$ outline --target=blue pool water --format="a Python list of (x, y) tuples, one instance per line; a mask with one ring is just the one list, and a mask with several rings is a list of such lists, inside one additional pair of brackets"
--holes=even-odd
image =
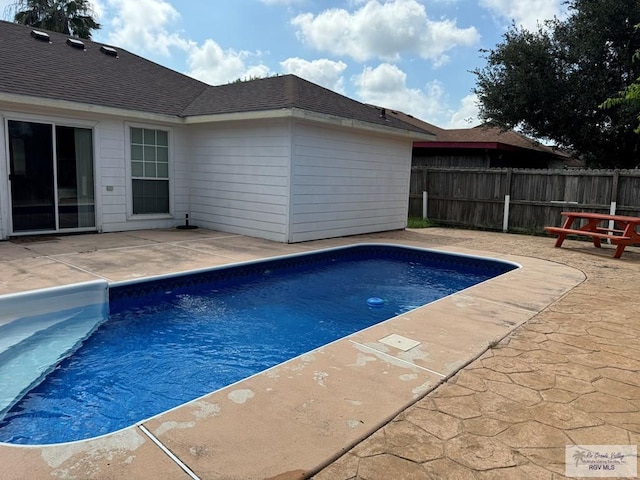
[(110, 288), (110, 316), (82, 345), (76, 352), (64, 360), (0, 419), (0, 441), (19, 444), (50, 444), (90, 438), (123, 428), (355, 332), (515, 268), (512, 264), (401, 247), (369, 245), (339, 249), (154, 280)]

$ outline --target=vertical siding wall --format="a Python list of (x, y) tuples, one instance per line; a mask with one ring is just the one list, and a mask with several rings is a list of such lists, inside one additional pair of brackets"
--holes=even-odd
[(282, 242), (287, 242), (287, 230), (290, 154), (291, 149), (290, 132), (290, 120), (267, 120), (260, 122), (239, 122), (198, 127), (191, 126), (190, 140), (191, 216), (196, 224), (204, 228), (242, 234)]
[(290, 234), (288, 241), (295, 242), (405, 228), (406, 224), (408, 202), (412, 144), (410, 140), (400, 140), (353, 132), (348, 130), (326, 128), (297, 122), (294, 131), (293, 173), (291, 200)]

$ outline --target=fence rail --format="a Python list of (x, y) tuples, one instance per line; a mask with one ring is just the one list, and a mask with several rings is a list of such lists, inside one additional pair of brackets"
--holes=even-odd
[(559, 225), (562, 211), (586, 211), (634, 216), (640, 216), (640, 170), (559, 170), (476, 168), (462, 168), (413, 166), (412, 170), (409, 203), (409, 215), (428, 218), (442, 224), (497, 230), (525, 231), (542, 233), (545, 225)]

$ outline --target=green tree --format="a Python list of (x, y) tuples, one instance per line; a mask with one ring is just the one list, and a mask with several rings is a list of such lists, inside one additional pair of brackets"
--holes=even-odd
[(13, 13), (14, 22), (32, 26), (38, 28), (67, 34), (90, 40), (92, 31), (100, 28), (100, 24), (96, 22), (91, 4), (86, 0), (18, 0), (9, 6), (9, 11)]
[(477, 78), (475, 92), (480, 100), (480, 115), (483, 120), (506, 129), (517, 128), (532, 137), (549, 139), (586, 160), (587, 164), (594, 167), (634, 167), (640, 165), (640, 136), (634, 131), (639, 110), (630, 103), (619, 102), (604, 109), (599, 107), (607, 100), (626, 90), (640, 75), (640, 65), (632, 60), (640, 45), (640, 33), (634, 28), (640, 21), (640, 2), (636, 0), (568, 0), (569, 14), (566, 20), (550, 20), (533, 32), (512, 26), (493, 50), (483, 51), (488, 65), (473, 72)]
[[(599, 107), (605, 109), (610, 109), (614, 107), (625, 106), (629, 108), (636, 114), (638, 123), (634, 131), (640, 135), (640, 78), (637, 78), (633, 83), (613, 97), (611, 97), (606, 100)], [(640, 49), (634, 53), (634, 61), (640, 61)], [(636, 29), (640, 29), (640, 25), (636, 25)]]

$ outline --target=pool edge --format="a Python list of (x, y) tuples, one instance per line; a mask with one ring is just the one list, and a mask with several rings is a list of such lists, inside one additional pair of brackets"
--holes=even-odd
[[(66, 462), (71, 461), (76, 457), (78, 465), (81, 461), (87, 462), (98, 461), (97, 459), (92, 460), (88, 459), (89, 451), (95, 454), (96, 448), (101, 451), (106, 452), (112, 452), (112, 454), (118, 456), (122, 453), (127, 458), (135, 454), (131, 452), (143, 453), (138, 448), (131, 450), (126, 448), (126, 442), (116, 449), (113, 444), (107, 437), (118, 437), (123, 435), (123, 431), (118, 431), (104, 437), (67, 444), (54, 445), (42, 447), (43, 446), (21, 446), (2, 444), (0, 448), (3, 452), (7, 451), (8, 459), (17, 457), (8, 451), (9, 450), (13, 451), (22, 449), (35, 451), (40, 450), (37, 454), (33, 456), (33, 461), (37, 461), (42, 462), (45, 457), (50, 459), (54, 457), (58, 457), (58, 461), (47, 461), (39, 467), (47, 470), (47, 464), (52, 470), (58, 469), (67, 464)], [(196, 471), (205, 471), (213, 466), (207, 468), (207, 462), (201, 459), (197, 461), (193, 460), (193, 455), (188, 449), (195, 448), (202, 444), (196, 431), (196, 426), (183, 429), (175, 429), (165, 432), (165, 438), (170, 432), (193, 430), (194, 435), (190, 447), (185, 450), (181, 450), (179, 457), (192, 466), (197, 466)], [(550, 292), (544, 287), (539, 293), (540, 298), (539, 301), (541, 308), (545, 308), (548, 304), (552, 303), (584, 280), (584, 277), (578, 279), (579, 275), (574, 276), (566, 273), (567, 278), (563, 277), (565, 281), (571, 279), (572, 284), (561, 291)], [(542, 260), (530, 259), (525, 257), (503, 256), (498, 255), (491, 257), (484, 255), (484, 258), (506, 258), (510, 260), (517, 259), (522, 263), (523, 268), (510, 272), (508, 276), (515, 272), (523, 272), (529, 269), (528, 265), (535, 263), (544, 264), (545, 268), (553, 264), (555, 270), (566, 269), (572, 272), (580, 272), (569, 267), (562, 266), (558, 267), (559, 264)], [(320, 461), (316, 460), (312, 460), (302, 461), (304, 455), (298, 458), (299, 461), (292, 462), (290, 466), (295, 467), (304, 465), (306, 471), (311, 471), (326, 462), (326, 458)], [(288, 468), (282, 461), (278, 467), (272, 464), (266, 465), (270, 462), (266, 462), (261, 468), (260, 473), (261, 476), (268, 476), (274, 473), (282, 473), (283, 469)], [(489, 304), (496, 301), (491, 299), (491, 292), (487, 292), (486, 286), (483, 292), (476, 293), (478, 301), (485, 300)], [(534, 268), (540, 275), (539, 281), (548, 283), (549, 277), (548, 271), (544, 268), (540, 269)], [(529, 312), (529, 318), (533, 317), (537, 313), (529, 302), (521, 310)], [(207, 418), (196, 419), (199, 424), (198, 430), (203, 424), (207, 422)], [(335, 450), (339, 452), (344, 452), (345, 445), (342, 445)], [(161, 464), (164, 462), (160, 461), (155, 453), (149, 458), (153, 458)], [(187, 411), (186, 418), (195, 418), (191, 412)], [(449, 253), (449, 249), (428, 249), (431, 250), (437, 250)], [(136, 427), (128, 427), (126, 430), (136, 432)], [(506, 305), (507, 308), (516, 308), (512, 305)], [(147, 463), (149, 459), (145, 460), (141, 458), (140, 461)], [(237, 462), (246, 464), (246, 461), (237, 460)], [(216, 416), (208, 419), (210, 421), (215, 420)], [(420, 308), (427, 309), (432, 304)], [(48, 454), (41, 450), (51, 450)], [(467, 290), (464, 297), (469, 297), (468, 292)], [(223, 454), (217, 452), (216, 457)], [(506, 284), (512, 286), (512, 281)], [(513, 326), (510, 331), (518, 327)], [(125, 436), (132, 436), (127, 432)], [(416, 402), (414, 398), (410, 403)], [(551, 299), (550, 303), (544, 303)], [(100, 447), (100, 444), (104, 445), (104, 448)], [(177, 451), (174, 447), (171, 451)], [(59, 452), (54, 455), (53, 451)], [(493, 279), (490, 283), (498, 279)], [(146, 458), (147, 453), (143, 454)], [(453, 294), (454, 297), (459, 294)], [(185, 409), (185, 406), (179, 408)], [(85, 445), (78, 445), (81, 443)], [(406, 246), (411, 247), (411, 245)]]

